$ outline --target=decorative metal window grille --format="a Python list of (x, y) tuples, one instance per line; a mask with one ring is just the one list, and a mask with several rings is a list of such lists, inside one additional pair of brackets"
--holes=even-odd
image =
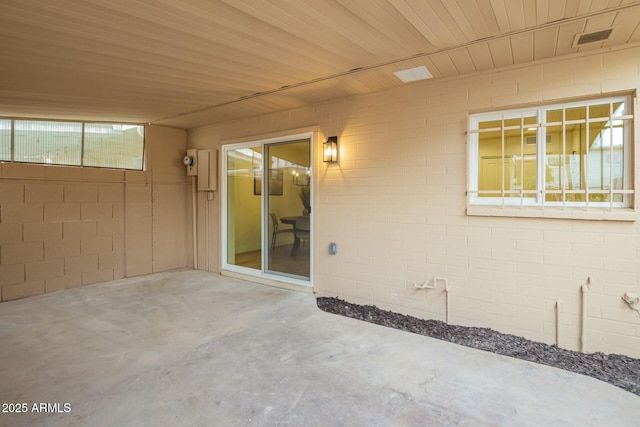
[(632, 153), (633, 105), (629, 96), (619, 96), (521, 109), (472, 114), (469, 121), (469, 172), (468, 191), (469, 203), (477, 205), (615, 207), (631, 207), (634, 192), (632, 178)]

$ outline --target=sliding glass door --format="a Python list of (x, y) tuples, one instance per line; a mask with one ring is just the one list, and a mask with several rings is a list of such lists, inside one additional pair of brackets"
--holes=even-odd
[(223, 267), (230, 270), (250, 274), (310, 285), (312, 237), (311, 157), (312, 135), (307, 135), (228, 146), (223, 149), (225, 165), (225, 183), (223, 229)]
[(227, 223), (226, 262), (230, 265), (236, 265), (261, 270), (262, 266), (262, 238), (260, 186), (255, 193), (254, 175), (262, 169), (262, 146), (246, 147), (228, 150), (226, 154), (226, 213)]
[(268, 189), (268, 196), (265, 200), (265, 210), (268, 214), (269, 226), (265, 228), (266, 238), (269, 242), (266, 254), (266, 270), (296, 277), (303, 277), (308, 279), (310, 275), (310, 209), (310, 145), (309, 140), (303, 140), (266, 145), (266, 155), (269, 176)]

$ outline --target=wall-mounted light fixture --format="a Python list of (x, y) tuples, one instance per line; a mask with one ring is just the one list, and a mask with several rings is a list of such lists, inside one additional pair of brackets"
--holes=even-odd
[(323, 143), (323, 162), (337, 162), (338, 152), (338, 146), (337, 148), (338, 140), (338, 136), (332, 136), (327, 139), (327, 141)]

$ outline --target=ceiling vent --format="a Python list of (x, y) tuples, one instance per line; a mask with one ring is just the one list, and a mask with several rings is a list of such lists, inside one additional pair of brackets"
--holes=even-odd
[(612, 33), (613, 29), (612, 27), (607, 29), (593, 32), (577, 34), (574, 40), (573, 47), (578, 47), (584, 45), (603, 41), (608, 39)]
[(415, 81), (423, 80), (432, 78), (433, 76), (425, 66), (421, 66), (413, 68), (394, 72), (394, 73), (403, 83), (407, 83)]

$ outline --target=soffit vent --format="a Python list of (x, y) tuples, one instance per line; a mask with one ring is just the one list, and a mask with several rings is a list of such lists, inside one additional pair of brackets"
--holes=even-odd
[(576, 34), (574, 41), (574, 47), (578, 47), (587, 44), (589, 44), (606, 40), (609, 38), (614, 28), (609, 28), (607, 29), (588, 33)]
[(413, 68), (394, 72), (394, 75), (400, 79), (403, 83), (407, 83), (422, 80), (429, 79), (433, 77), (433, 76), (425, 66), (421, 66)]

